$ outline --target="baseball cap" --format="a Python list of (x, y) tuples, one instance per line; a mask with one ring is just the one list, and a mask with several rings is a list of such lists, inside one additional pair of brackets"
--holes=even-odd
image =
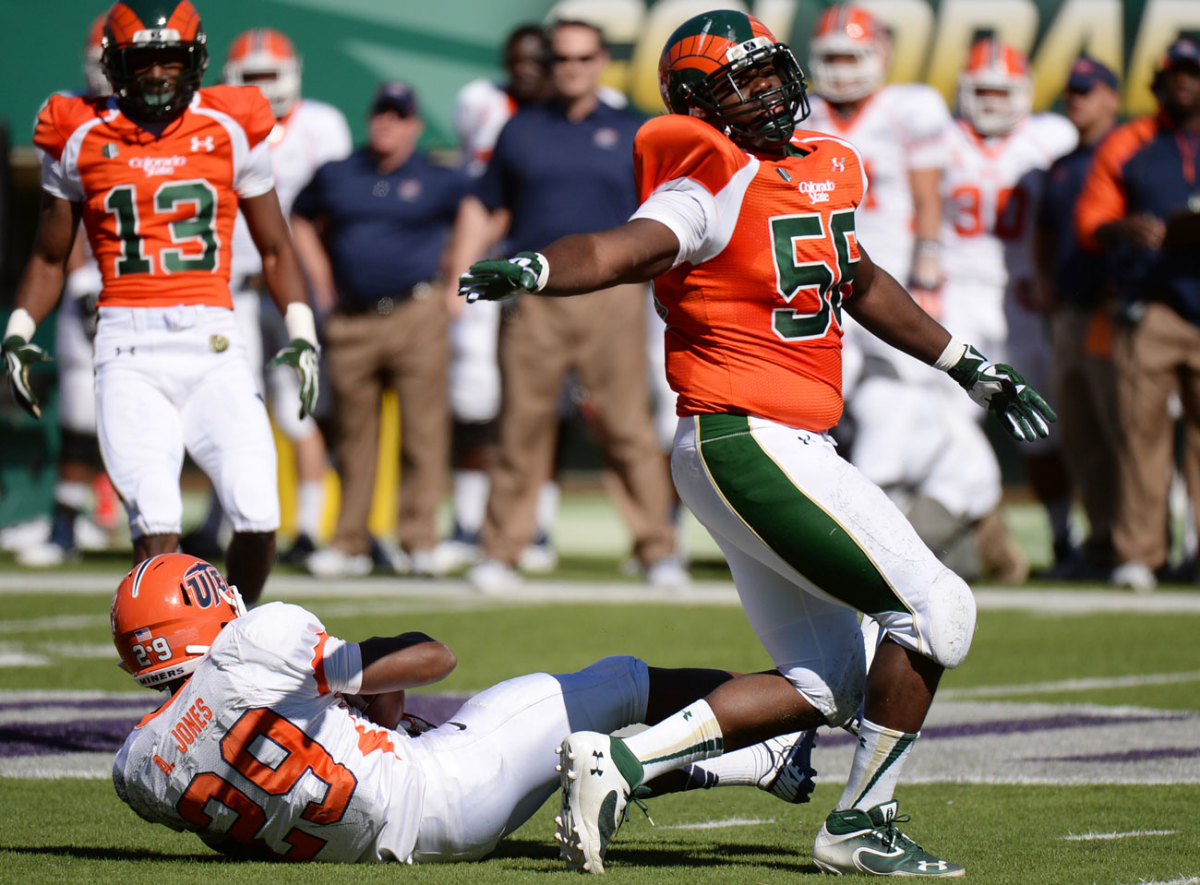
[(1114, 90), (1118, 90), (1118, 80), (1114, 72), (1104, 64), (1087, 56), (1079, 56), (1071, 67), (1066, 87), (1070, 91), (1088, 93), (1097, 85), (1103, 85)]
[(393, 111), (401, 117), (410, 117), (417, 114), (418, 106), (416, 95), (412, 87), (407, 83), (400, 81), (390, 81), (382, 84), (377, 90), (369, 112), (373, 115), (388, 111)]
[(1159, 66), (1160, 70), (1167, 70), (1179, 66), (1200, 67), (1200, 47), (1195, 40), (1180, 37), (1169, 46), (1161, 60)]

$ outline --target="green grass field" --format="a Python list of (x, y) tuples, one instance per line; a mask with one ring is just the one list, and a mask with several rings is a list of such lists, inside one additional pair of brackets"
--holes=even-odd
[[(1098, 588), (1039, 586), (1014, 591), (979, 587), (980, 614), (974, 647), (964, 667), (948, 674), (898, 793), (909, 834), (936, 853), (966, 865), (968, 880), (978, 883), (1097, 883), (1112, 885), (1200, 882), (1200, 593), (1175, 587), (1143, 599)], [(0, 873), (0, 882), (238, 883), (335, 881), (546, 882), (565, 878), (552, 843), (554, 799), (485, 862), (439, 867), (291, 868), (225, 861), (192, 837), (145, 823), (119, 801), (104, 774), (113, 750), (96, 749), (99, 734), (115, 727), (81, 701), (81, 692), (151, 705), (154, 699), (115, 667), (106, 608), (126, 561), (101, 557), (58, 572), (29, 575), (0, 560)], [(327, 587), (283, 570), (272, 579), (267, 597), (293, 599), (319, 614), (331, 632), (350, 639), (419, 628), (451, 644), (461, 665), (437, 691), (464, 695), (521, 672), (571, 670), (608, 654), (634, 653), (659, 666), (706, 665), (748, 670), (770, 666), (716, 564), (698, 570), (699, 587), (687, 596), (657, 596), (619, 576), (619, 558), (606, 552), (569, 555), (558, 574), (509, 599), (480, 598), (459, 581), (421, 582), (379, 578)], [(666, 797), (651, 803), (654, 827), (635, 810), (609, 851), (608, 877), (615, 882), (760, 883), (819, 875), (810, 858), (811, 839), (840, 793), (851, 750), (842, 733), (823, 730), (817, 749), (818, 788), (810, 805), (789, 806), (755, 789), (729, 789)], [(77, 776), (51, 778), (60, 762)]]

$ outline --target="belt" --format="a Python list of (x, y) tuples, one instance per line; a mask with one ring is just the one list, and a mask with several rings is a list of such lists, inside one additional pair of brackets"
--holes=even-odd
[(342, 299), (335, 309), (335, 313), (345, 316), (358, 316), (372, 313), (382, 316), (390, 315), (402, 304), (413, 299), (423, 299), (429, 296), (432, 286), (429, 282), (420, 282), (410, 287), (391, 294), (382, 296), (372, 300), (357, 300), (352, 302)]

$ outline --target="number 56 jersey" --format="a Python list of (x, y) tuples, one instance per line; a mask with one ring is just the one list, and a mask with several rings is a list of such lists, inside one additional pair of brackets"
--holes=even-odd
[(144, 718), (127, 739), (114, 761), (113, 778), (118, 793), (142, 818), (180, 830), (196, 831), (207, 844), (229, 855), (343, 862), (408, 859), (416, 841), (425, 778), (409, 758), (410, 737), (363, 719), (341, 700), (340, 693), (356, 693), (362, 680), (359, 647), (328, 636), (318, 618), (298, 606), (274, 602), (257, 608), (226, 625), (187, 683), (162, 708)]
[(126, 118), (115, 101), (54, 94), (39, 113), (34, 140), (43, 153), (42, 188), (54, 196), (81, 204), (83, 224), (103, 278), (101, 307), (165, 307), (183, 303), (233, 308), (229, 288), (232, 237), (240, 199), (266, 194), (274, 185), (266, 139), (276, 122), (259, 88), (219, 86), (200, 89), (183, 113), (156, 134)]
[(860, 256), (855, 233), (855, 210), (863, 198), (867, 185), (862, 159), (849, 142), (817, 132), (796, 132), (785, 157), (748, 154), (706, 122), (681, 115), (665, 115), (643, 124), (635, 140), (635, 167), (641, 204), (633, 217), (657, 220), (672, 229), (681, 244), (674, 266), (655, 280), (655, 299), (666, 324), (666, 367), (680, 416), (726, 412), (756, 416), (821, 433), (836, 424), (841, 414), (841, 304), (851, 293), (853, 276)]

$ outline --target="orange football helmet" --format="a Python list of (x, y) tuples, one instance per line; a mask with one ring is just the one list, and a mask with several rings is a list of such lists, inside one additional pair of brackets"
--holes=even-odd
[[(122, 110), (134, 118), (151, 122), (170, 120), (182, 113), (199, 87), (208, 63), (207, 41), (198, 12), (190, 0), (118, 0), (109, 11), (104, 26), (102, 63)], [(152, 76), (143, 70), (156, 61), (166, 63), (181, 63), (184, 70), (177, 76)]]
[(967, 61), (959, 79), (957, 111), (979, 135), (987, 137), (1007, 134), (1032, 111), (1032, 87), (1028, 62), (1023, 54), (1010, 45), (992, 38), (985, 38), (976, 42), (969, 51)]
[(102, 63), (104, 28), (107, 12), (97, 17), (90, 27), (84, 49), (82, 68), (87, 94), (94, 97), (106, 96), (112, 92)]
[(121, 582), (113, 598), (111, 609), (111, 629), (114, 643), (121, 657), (120, 665), (143, 686), (162, 689), (172, 682), (191, 673), (225, 625), (246, 612), (238, 590), (228, 585), (218, 570), (206, 561), (181, 553), (155, 555), (134, 567)]
[[(670, 112), (703, 118), (744, 147), (780, 146), (789, 142), (797, 122), (808, 116), (809, 111), (802, 71), (789, 47), (777, 40), (761, 21), (745, 13), (729, 10), (718, 10), (691, 17), (670, 35), (659, 59), (659, 87), (665, 105)], [(749, 94), (748, 86), (763, 66), (769, 64), (781, 83), (780, 87), (757, 95)]]
[(268, 100), (277, 119), (282, 119), (300, 99), (301, 75), (301, 62), (290, 39), (279, 31), (269, 28), (257, 28), (242, 33), (231, 44), (223, 70), (223, 78), (226, 83), (239, 86), (252, 85), (258, 86)]
[(810, 43), (808, 64), (813, 80), (813, 88), (823, 97), (832, 102), (853, 102), (867, 97), (879, 89), (885, 79), (888, 48), (888, 36), (870, 12), (855, 4), (843, 3), (828, 8), (819, 19)]

